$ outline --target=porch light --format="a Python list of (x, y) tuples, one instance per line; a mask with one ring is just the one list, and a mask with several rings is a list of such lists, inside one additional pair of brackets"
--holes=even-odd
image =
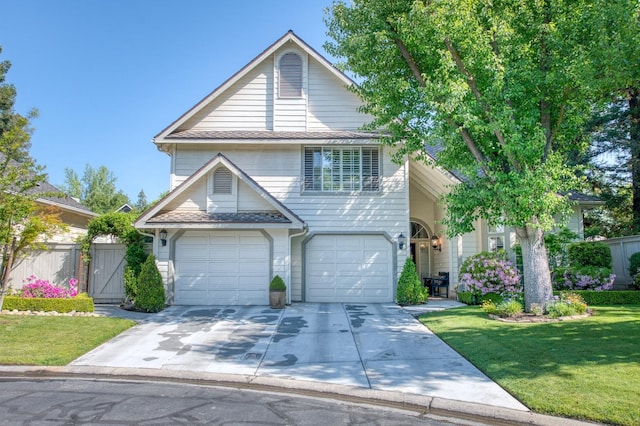
[(159, 232), (160, 241), (161, 239), (161, 244), (162, 246), (166, 246), (167, 240), (167, 231), (163, 229)]
[(440, 240), (438, 236), (434, 234), (431, 239), (431, 245), (434, 251), (436, 251), (436, 250), (441, 252), (441, 245)]
[(400, 233), (397, 239), (399, 248), (400, 250), (404, 250), (404, 247), (405, 249), (407, 239), (406, 238), (403, 234), (404, 233)]

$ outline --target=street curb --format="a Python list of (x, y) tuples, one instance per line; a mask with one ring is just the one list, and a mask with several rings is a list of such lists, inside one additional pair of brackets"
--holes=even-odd
[(596, 423), (551, 416), (532, 412), (442, 398), (397, 392), (383, 391), (345, 385), (331, 384), (266, 376), (197, 372), (178, 370), (137, 369), (74, 366), (54, 367), (29, 366), (0, 366), (0, 378), (67, 378), (99, 380), (150, 381), (165, 381), (203, 386), (226, 387), (250, 390), (293, 394), (300, 396), (334, 399), (354, 403), (383, 406), (407, 410), (419, 413), (459, 418), (494, 425), (576, 426), (595, 425)]

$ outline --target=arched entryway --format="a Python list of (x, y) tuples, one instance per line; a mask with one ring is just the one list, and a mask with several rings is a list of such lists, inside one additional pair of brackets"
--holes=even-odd
[(421, 279), (431, 275), (432, 263), (432, 259), (430, 247), (430, 241), (432, 233), (428, 227), (424, 224), (414, 220), (410, 222), (411, 235), (410, 242), (410, 255), (416, 266), (417, 272)]

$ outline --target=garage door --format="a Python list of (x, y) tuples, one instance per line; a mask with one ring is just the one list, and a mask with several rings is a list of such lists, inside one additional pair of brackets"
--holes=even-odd
[(316, 235), (308, 242), (305, 249), (305, 301), (310, 302), (343, 302), (374, 303), (393, 302), (393, 276), (392, 245), (384, 236), (370, 235)]
[(269, 245), (267, 239), (258, 231), (187, 231), (176, 241), (175, 252), (175, 304), (190, 305), (268, 305), (268, 285), (270, 272)]

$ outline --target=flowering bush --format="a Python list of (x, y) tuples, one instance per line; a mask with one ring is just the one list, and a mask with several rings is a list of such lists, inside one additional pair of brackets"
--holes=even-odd
[(506, 299), (497, 304), (492, 300), (484, 300), (482, 304), (482, 308), (487, 314), (491, 314), (496, 315), (500, 317), (513, 317), (521, 314), (524, 310), (523, 306), (521, 302), (515, 299)]
[(546, 310), (549, 317), (554, 318), (565, 316), (570, 316), (582, 314), (586, 313), (587, 305), (583, 298), (578, 294), (570, 292), (562, 292), (559, 297), (555, 296), (553, 301), (552, 301), (546, 305)]
[(466, 259), (463, 263), (460, 270), (460, 277), (458, 291), (469, 291), (478, 296), (482, 296), (492, 292), (500, 295), (504, 298), (510, 298), (518, 295), (523, 291), (518, 272), (515, 266), (501, 254), (485, 252), (481, 252)]
[(554, 287), (558, 290), (592, 290), (596, 291), (609, 290), (612, 288), (616, 275), (612, 274), (610, 269), (606, 268), (588, 267), (569, 267), (569, 268), (557, 270), (555, 274)]
[(19, 292), (19, 295), (24, 298), (69, 298), (77, 296), (78, 292), (77, 286), (78, 282), (75, 278), (69, 279), (68, 288), (55, 286), (48, 281), (36, 278), (34, 275), (32, 275), (23, 280), (24, 285)]

